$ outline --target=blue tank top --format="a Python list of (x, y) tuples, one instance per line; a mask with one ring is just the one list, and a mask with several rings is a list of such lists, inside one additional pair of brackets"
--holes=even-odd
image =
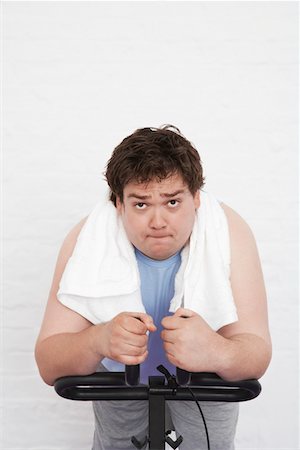
[[(181, 256), (179, 252), (165, 260), (154, 260), (142, 254), (139, 250), (135, 249), (135, 253), (139, 270), (141, 282), (141, 293), (142, 299), (146, 312), (152, 317), (157, 329), (155, 332), (150, 332), (148, 336), (148, 347), (149, 353), (148, 357), (140, 367), (141, 374), (140, 379), (141, 383), (148, 383), (148, 375), (160, 375), (156, 368), (159, 364), (163, 364), (171, 373), (175, 373), (175, 368), (166, 358), (160, 334), (162, 330), (161, 321), (164, 317), (171, 315), (169, 311), (170, 303), (174, 295), (174, 289), (175, 277), (180, 266), (181, 262)], [(105, 367), (111, 371), (124, 371), (124, 365), (115, 361), (105, 358), (102, 362)]]

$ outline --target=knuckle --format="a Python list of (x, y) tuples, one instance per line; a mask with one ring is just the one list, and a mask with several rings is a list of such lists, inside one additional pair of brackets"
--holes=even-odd
[(136, 327), (137, 331), (141, 334), (145, 334), (147, 330), (147, 328), (145, 324), (139, 321), (137, 321)]
[(119, 358), (119, 354), (114, 350), (111, 350), (110, 354), (110, 358), (116, 360)]

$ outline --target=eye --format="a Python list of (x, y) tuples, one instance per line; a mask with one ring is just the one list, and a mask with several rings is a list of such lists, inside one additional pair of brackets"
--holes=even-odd
[(137, 209), (141, 210), (146, 208), (146, 204), (142, 202), (138, 202), (140, 203), (136, 203), (135, 206)]
[(169, 201), (168, 204), (171, 208), (173, 208), (177, 206), (178, 206), (179, 202), (177, 201), (179, 200), (173, 199)]

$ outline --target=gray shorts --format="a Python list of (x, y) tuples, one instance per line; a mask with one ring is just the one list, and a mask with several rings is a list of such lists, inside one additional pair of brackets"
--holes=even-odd
[[(121, 449), (132, 450), (136, 448), (131, 442), (131, 437), (134, 436), (141, 440), (148, 434), (148, 401), (102, 401), (93, 403), (95, 418), (95, 432), (94, 437), (93, 450), (117, 450)], [(206, 421), (210, 440), (210, 446), (211, 450), (234, 450), (234, 439), (238, 416), (238, 411), (239, 407), (237, 403), (209, 402), (200, 402), (201, 407)], [(167, 401), (167, 405), (175, 430), (177, 436), (182, 435), (183, 441), (179, 448), (181, 450), (207, 450), (207, 444), (204, 426), (200, 413), (194, 401)]]

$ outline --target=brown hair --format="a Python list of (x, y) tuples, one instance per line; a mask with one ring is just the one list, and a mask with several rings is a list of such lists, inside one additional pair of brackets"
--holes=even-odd
[(171, 125), (166, 125), (160, 128), (144, 128), (138, 129), (132, 134), (124, 139), (114, 150), (106, 168), (105, 176), (110, 189), (110, 199), (116, 206), (116, 199), (118, 196), (123, 203), (123, 190), (126, 184), (133, 181), (140, 183), (146, 183), (153, 180), (160, 181), (175, 174), (181, 175), (184, 181), (193, 195), (204, 185), (203, 171), (199, 154), (192, 144), (182, 135), (179, 129)]

